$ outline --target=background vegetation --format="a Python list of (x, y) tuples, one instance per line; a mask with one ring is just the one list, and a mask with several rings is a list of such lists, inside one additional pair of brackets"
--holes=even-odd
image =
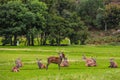
[[(40, 45), (63, 45), (63, 41), (67, 38), (69, 40), (68, 43), (64, 43), (64, 45), (75, 44), (84, 44), (93, 43), (89, 40), (93, 39), (93, 36), (91, 39), (91, 32), (94, 32), (94, 30), (98, 32), (102, 31), (103, 34), (107, 35), (107, 37), (105, 36), (101, 36), (101, 38), (103, 38), (107, 39), (108, 36), (108, 32), (110, 33), (108, 37), (112, 37), (110, 31), (112, 29), (114, 30), (119, 29), (120, 25), (120, 8), (119, 1), (117, 0), (114, 1), (110, 0), (0, 0), (0, 35), (2, 39), (1, 41), (2, 41), (1, 45), (7, 45), (7, 44), (16, 46), (17, 45), (17, 41), (22, 44), (29, 46)], [(114, 40), (112, 40), (110, 42), (109, 38), (106, 42), (105, 40), (104, 43), (109, 42), (107, 43), (114, 42)], [(116, 38), (116, 42), (120, 42), (119, 37)], [(95, 36), (95, 40), (97, 43), (96, 37)], [(23, 44), (22, 42), (22, 38), (24, 42)], [(93, 34), (97, 34), (96, 32)], [(97, 38), (97, 39), (102, 40), (98, 38)]]

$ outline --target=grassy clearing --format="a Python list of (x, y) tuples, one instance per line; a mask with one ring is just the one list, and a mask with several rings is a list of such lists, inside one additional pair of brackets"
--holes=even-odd
[[(46, 46), (24, 47), (20, 46), (16, 47), (11, 47), (7, 46), (7, 47), (0, 46), (0, 80), (117, 80), (120, 78), (119, 74), (120, 72), (120, 68), (114, 69), (108, 68), (110, 58), (115, 58), (116, 62), (117, 60), (118, 65), (120, 65), (120, 46), (63, 46), (59, 47), (55, 46)], [(44, 69), (39, 70), (36, 63), (36, 58), (41, 58), (44, 64), (46, 64), (47, 58), (47, 57), (52, 56), (57, 56), (57, 51), (60, 51), (58, 50), (64, 51), (66, 56), (67, 56), (70, 63), (70, 66), (66, 68), (63, 68), (62, 66), (61, 70), (58, 70), (58, 66), (55, 64), (51, 64), (49, 67), (48, 71), (47, 71)], [(96, 58), (98, 66), (96, 67), (86, 67), (84, 61), (83, 63), (82, 56), (84, 54), (89, 57), (92, 57)], [(18, 73), (14, 73), (10, 71), (12, 67), (13, 66), (15, 65), (14, 62), (16, 58), (17, 58), (19, 57), (21, 58), (23, 63), (24, 63), (24, 67), (22, 67)]]

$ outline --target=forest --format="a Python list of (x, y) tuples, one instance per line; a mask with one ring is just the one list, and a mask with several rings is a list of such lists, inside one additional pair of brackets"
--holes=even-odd
[[(19, 44), (24, 43), (25, 46), (44, 45), (52, 45), (50, 46), (58, 45), (56, 46), (65, 45), (69, 45), (73, 44), (76, 45), (93, 44), (97, 44), (115, 42), (120, 42), (119, 27), (120, 29), (120, 1), (118, 0), (0, 0), (0, 42), (2, 46), (6, 45), (17, 46), (19, 40)], [(95, 38), (94, 39), (95, 34), (100, 34)], [(62, 41), (64, 41), (67, 40), (67, 43)], [(98, 38), (102, 35), (104, 35), (100, 38)], [(101, 32), (105, 34), (98, 33)], [(90, 35), (93, 34), (92, 36)]]

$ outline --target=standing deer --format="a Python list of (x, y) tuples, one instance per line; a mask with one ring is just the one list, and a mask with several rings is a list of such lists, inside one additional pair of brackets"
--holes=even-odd
[(118, 66), (116, 62), (115, 63), (114, 59), (110, 59), (110, 63), (109, 67), (112, 68), (117, 68)]
[(37, 62), (39, 69), (42, 69), (47, 67), (41, 62), (41, 59), (37, 59)]
[(90, 67), (95, 66), (96, 66), (96, 60), (93, 58), (87, 58), (84, 56), (83, 55), (83, 60), (85, 60), (86, 64), (86, 66)]
[(59, 57), (52, 56), (47, 59), (47, 61), (46, 70), (47, 70), (50, 63), (54, 63), (59, 65), (58, 66), (60, 71), (60, 65), (63, 59), (65, 59), (65, 56), (63, 52), (60, 52), (59, 55)]

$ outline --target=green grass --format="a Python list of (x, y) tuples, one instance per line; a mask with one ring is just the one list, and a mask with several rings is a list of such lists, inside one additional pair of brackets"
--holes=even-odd
[[(59, 47), (55, 46), (44, 46), (26, 47), (20, 46), (16, 47), (6, 46), (0, 46), (0, 80), (119, 80), (120, 76), (119, 77), (120, 69), (120, 68), (113, 69), (109, 68), (108, 67), (110, 58), (114, 58), (118, 64), (119, 66), (120, 62), (120, 46), (63, 46)], [(44, 69), (38, 69), (38, 67), (36, 63), (36, 58), (40, 58), (45, 65), (48, 57), (51, 56), (55, 56), (59, 55), (56, 53), (59, 51), (64, 51), (65, 54), (69, 61), (70, 65), (69, 67), (62, 67), (61, 70), (58, 70), (58, 66), (55, 64), (50, 64), (49, 68), (47, 71)], [(96, 58), (98, 67), (86, 67), (84, 62), (82, 59), (82, 55), (84, 54), (88, 57), (92, 57)], [(21, 71), (16, 73), (12, 72), (11, 73), (11, 69), (15, 64), (14, 62), (16, 58), (17, 58), (19, 57), (21, 58), (24, 65), (20, 70)]]

